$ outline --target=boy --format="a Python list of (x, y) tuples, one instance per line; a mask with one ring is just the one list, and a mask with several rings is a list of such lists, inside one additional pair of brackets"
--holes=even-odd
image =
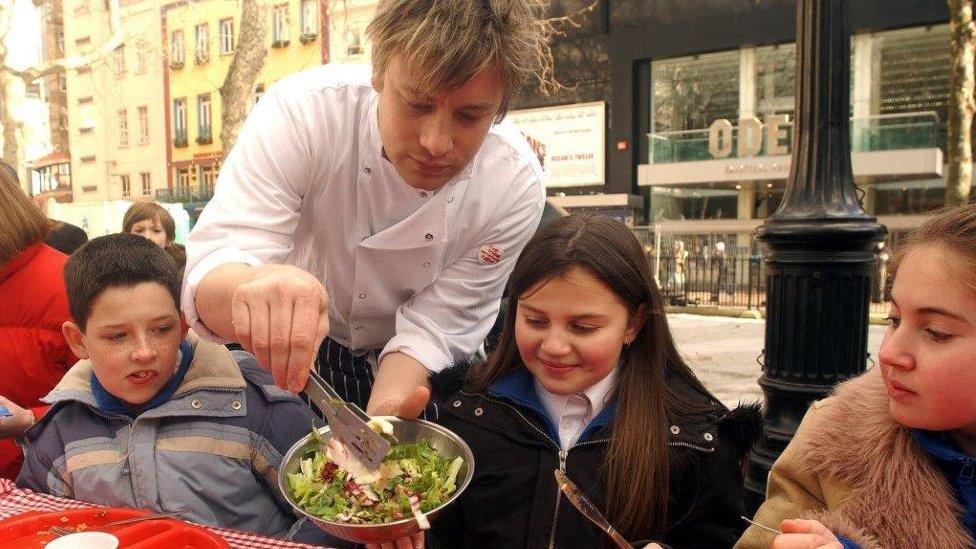
[(26, 435), (25, 463), (16, 483), (21, 486), (59, 496), (111, 506), (135, 507), (158, 512), (186, 509), (181, 518), (203, 524), (246, 530), (274, 536), (286, 535), (296, 519), (278, 491), (277, 470), (283, 454), (312, 427), (312, 413), (297, 397), (278, 388), (250, 355), (188, 337), (179, 313), (180, 282), (173, 258), (149, 240), (133, 234), (116, 234), (93, 239), (70, 258), (64, 272), (72, 321), (63, 323), (63, 333), (73, 351), (81, 359), (44, 400), (52, 405), (49, 411)]

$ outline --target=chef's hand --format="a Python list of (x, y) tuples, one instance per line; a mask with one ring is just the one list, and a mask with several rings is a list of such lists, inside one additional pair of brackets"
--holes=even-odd
[(783, 533), (775, 537), (771, 549), (844, 549), (842, 545), (834, 534), (820, 522), (815, 520), (786, 519), (781, 522), (780, 529)]
[(231, 301), (234, 329), (237, 340), (245, 350), (254, 354), (261, 366), (271, 372), (277, 385), (296, 393), (304, 388), (318, 348), (329, 331), (328, 312), (328, 296), (322, 283), (312, 275), (294, 266), (266, 264), (255, 268), (251, 279), (237, 286)]
[(370, 415), (396, 416), (405, 419), (416, 419), (422, 414), (431, 394), (428, 378), (429, 372), (420, 362), (403, 353), (394, 352), (386, 355), (379, 365), (366, 411)]
[(366, 549), (424, 549), (424, 532), (422, 531), (416, 533), (411, 536), (401, 538), (395, 541), (381, 544), (369, 543), (365, 545)]
[(36, 421), (32, 411), (19, 406), (5, 397), (0, 396), (0, 406), (7, 408), (12, 415), (0, 417), (0, 438), (18, 437), (23, 435)]

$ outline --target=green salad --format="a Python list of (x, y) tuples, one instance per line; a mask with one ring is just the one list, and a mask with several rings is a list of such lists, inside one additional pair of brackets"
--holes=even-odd
[(317, 431), (313, 429), (312, 440), (318, 442), (301, 457), (299, 471), (287, 474), (288, 488), (295, 502), (308, 513), (330, 521), (354, 524), (381, 524), (391, 522), (432, 510), (448, 500), (457, 488), (456, 483), (463, 461), (462, 457), (444, 458), (427, 442), (393, 445), (377, 471), (355, 474), (343, 469), (329, 457), (328, 448)]

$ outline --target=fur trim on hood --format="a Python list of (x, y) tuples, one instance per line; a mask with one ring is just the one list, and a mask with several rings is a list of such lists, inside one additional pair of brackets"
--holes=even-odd
[(833, 477), (852, 487), (850, 495), (840, 507), (813, 515), (834, 532), (860, 542), (862, 547), (963, 549), (974, 547), (973, 539), (960, 521), (964, 511), (957, 501), (950, 485), (934, 462), (913, 438), (909, 429), (895, 422), (889, 413), (888, 398), (878, 367), (865, 374), (840, 385), (832, 398), (817, 404), (817, 421), (798, 449), (810, 471), (821, 477)]

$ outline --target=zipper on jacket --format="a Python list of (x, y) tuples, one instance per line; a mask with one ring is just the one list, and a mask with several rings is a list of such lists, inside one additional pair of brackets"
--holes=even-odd
[[(553, 523), (550, 534), (549, 549), (554, 549), (555, 545), (555, 538), (559, 517), (559, 510), (562, 497), (562, 493), (557, 485), (556, 494), (556, 502)], [(559, 470), (565, 474), (566, 469), (566, 462), (569, 451), (563, 450), (558, 451), (559, 461)]]

